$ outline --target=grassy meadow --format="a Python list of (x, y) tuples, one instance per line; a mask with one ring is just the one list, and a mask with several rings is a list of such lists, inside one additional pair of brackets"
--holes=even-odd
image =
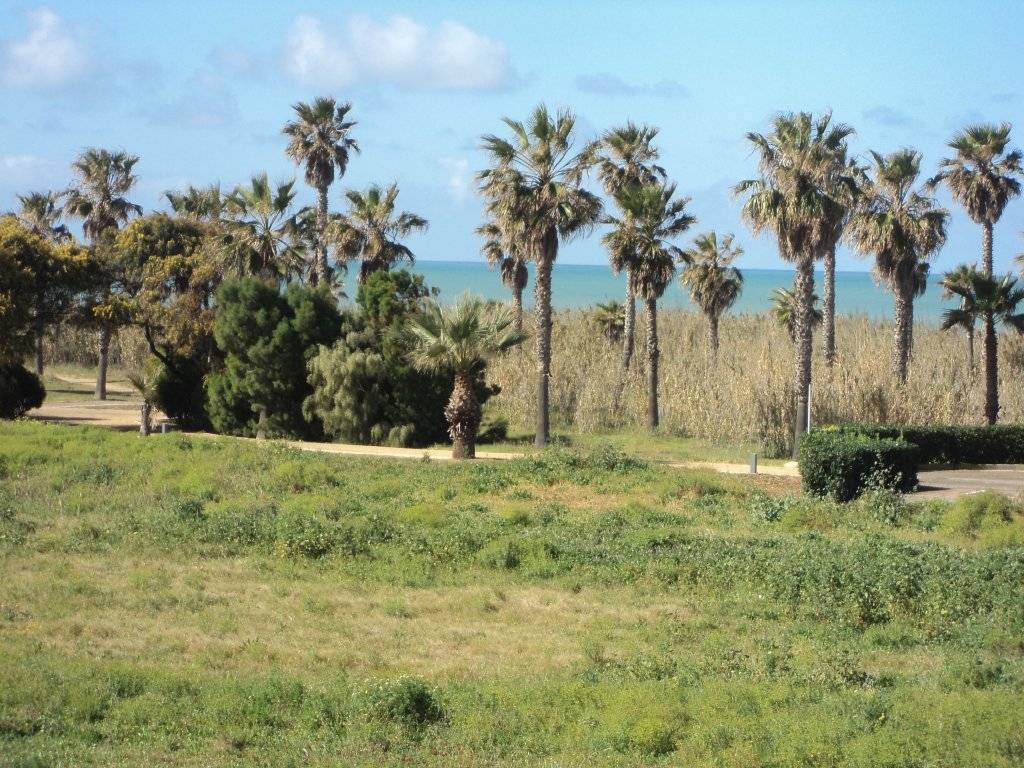
[(467, 766), (1011, 766), (1024, 764), (1024, 598), (1024, 510), (1016, 503), (990, 495), (912, 505), (884, 493), (844, 506), (803, 499), (788, 479), (723, 477), (659, 467), (610, 448), (551, 451), (510, 462), (460, 464), (354, 459), (294, 452), (269, 444), (174, 434), (143, 440), (132, 434), (21, 422), (0, 424), (0, 763), (6, 766), (158, 765)]

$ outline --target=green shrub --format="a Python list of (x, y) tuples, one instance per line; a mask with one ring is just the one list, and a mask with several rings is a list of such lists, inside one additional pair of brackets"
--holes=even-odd
[(17, 418), (24, 415), (27, 411), (41, 406), (46, 394), (45, 389), (38, 376), (19, 365), (0, 366), (0, 418)]
[(356, 694), (356, 708), (369, 719), (401, 725), (412, 728), (417, 728), (442, 721), (445, 716), (445, 711), (436, 692), (421, 679), (409, 676), (403, 676), (395, 679), (375, 681), (370, 683)]
[(820, 497), (830, 497), (837, 501), (844, 502), (857, 498), (867, 489), (884, 487), (902, 491), (912, 490), (917, 484), (918, 447), (914, 444), (887, 438), (879, 438), (845, 431), (817, 430), (803, 436), (800, 453), (800, 469), (804, 491)]
[(851, 424), (834, 428), (842, 433), (867, 435), (872, 437), (905, 441), (919, 446), (919, 464), (973, 464), (1024, 463), (1024, 425), (1004, 424), (989, 426), (915, 426), (907, 425), (885, 426)]

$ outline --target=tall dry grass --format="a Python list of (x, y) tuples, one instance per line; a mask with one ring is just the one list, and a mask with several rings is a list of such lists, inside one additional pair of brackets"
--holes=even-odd
[[(727, 316), (721, 323), (721, 348), (717, 362), (709, 355), (704, 318), (690, 312), (667, 311), (658, 316), (661, 339), (661, 388), (662, 430), (667, 433), (731, 442), (751, 442), (770, 455), (783, 455), (791, 449), (790, 429), (794, 406), (791, 394), (793, 347), (785, 331), (768, 315)], [(812, 389), (812, 420), (816, 423), (844, 422), (973, 424), (982, 422), (983, 385), (980, 338), (976, 370), (968, 369), (966, 337), (960, 332), (944, 332), (932, 325), (916, 325), (913, 363), (906, 386), (897, 385), (890, 368), (893, 325), (860, 317), (842, 317), (837, 320), (838, 361), (830, 372), (816, 343)], [(618, 412), (612, 406), (620, 363), (620, 347), (606, 340), (583, 309), (555, 314), (551, 392), (552, 424), (588, 432), (625, 427), (641, 427), (645, 422), (645, 319), (638, 318), (638, 350)], [(531, 342), (492, 363), (488, 376), (503, 389), (492, 405), (516, 427), (531, 428), (535, 404), (536, 373)], [(1001, 420), (1020, 421), (1024, 414), (1024, 382), (1020, 377), (1024, 346), (1018, 336), (1001, 337)]]

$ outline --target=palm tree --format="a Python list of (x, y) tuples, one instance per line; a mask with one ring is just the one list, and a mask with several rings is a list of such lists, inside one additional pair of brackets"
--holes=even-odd
[(535, 108), (526, 124), (505, 117), (504, 122), (513, 133), (512, 141), (488, 134), (482, 138), (482, 144), (491, 161), (491, 166), (478, 174), (489, 217), (507, 225), (507, 237), (519, 243), (520, 253), (536, 265), (534, 289), (537, 336), (536, 346), (538, 386), (536, 445), (543, 448), (549, 440), (549, 386), (551, 355), (551, 272), (560, 243), (590, 230), (600, 217), (601, 204), (596, 196), (582, 188), (583, 175), (594, 162), (594, 148), (589, 145), (577, 153), (574, 149), (574, 116), (564, 109), (552, 116), (543, 104)]
[(960, 298), (961, 302), (959, 307), (945, 311), (942, 327), (948, 329), (955, 326), (964, 327), (980, 319), (984, 324), (985, 380), (985, 417), (988, 424), (995, 424), (998, 417), (998, 342), (995, 323), (1000, 322), (1024, 334), (1024, 314), (1018, 312), (1018, 306), (1024, 299), (1024, 288), (1017, 287), (1017, 281), (1009, 275), (998, 279), (979, 271), (973, 265), (964, 274), (962, 282), (950, 284), (949, 290)]
[(444, 413), (450, 425), (449, 433), (453, 442), (452, 459), (474, 458), (476, 437), (481, 418), (481, 409), (475, 393), (475, 386), (491, 358), (521, 343), (525, 338), (524, 332), (514, 329), (514, 315), (506, 306), (496, 305), (488, 306), (482, 299), (465, 294), (455, 305), (442, 309), (434, 302), (430, 302), (421, 314), (408, 322), (408, 330), (412, 340), (411, 359), (417, 368), (427, 371), (453, 371), (455, 384)]
[(356, 123), (346, 119), (351, 107), (349, 102), (338, 104), (334, 98), (320, 97), (310, 103), (298, 102), (292, 106), (297, 118), (285, 124), (282, 132), (290, 139), (285, 153), (298, 164), (305, 164), (305, 181), (317, 191), (316, 221), (317, 225), (317, 240), (314, 264), (310, 283), (315, 284), (328, 278), (327, 248), (328, 206), (328, 191), (337, 176), (344, 176), (351, 153), (360, 151), (357, 142), (349, 135)]
[(827, 176), (830, 194), (840, 205), (833, 209), (832, 216), (827, 222), (823, 261), (823, 325), (822, 329), (824, 357), (827, 367), (832, 368), (836, 357), (835, 326), (835, 282), (837, 246), (857, 206), (864, 180), (864, 171), (855, 160), (846, 158), (846, 148), (841, 146), (831, 158), (832, 166)]
[(734, 244), (734, 234), (726, 234), (719, 243), (716, 231), (710, 231), (695, 238), (693, 247), (684, 252), (684, 266), (680, 279), (681, 285), (689, 290), (692, 299), (705, 315), (708, 321), (709, 344), (713, 355), (717, 357), (719, 346), (719, 319), (736, 301), (742, 289), (743, 274), (731, 264), (743, 254), (743, 248)]
[(906, 383), (912, 335), (912, 306), (915, 295), (926, 282), (926, 262), (945, 242), (949, 212), (938, 206), (934, 198), (914, 186), (920, 174), (921, 154), (911, 149), (902, 149), (885, 156), (872, 151), (873, 171), (861, 204), (849, 223), (848, 236), (859, 253), (875, 257), (875, 274), (894, 294), (894, 340), (892, 354), (893, 372), (900, 383)]
[(345, 193), (349, 203), (349, 211), (330, 223), (328, 230), (328, 239), (334, 243), (341, 258), (346, 262), (354, 260), (360, 260), (359, 284), (363, 282), (372, 272), (391, 269), (394, 264), (402, 260), (414, 263), (414, 253), (401, 241), (415, 232), (427, 230), (428, 220), (406, 210), (395, 214), (396, 199), (399, 193), (398, 185), (393, 183), (386, 188), (374, 184), (364, 193), (352, 190)]
[(71, 239), (71, 232), (60, 222), (64, 213), (62, 201), (63, 193), (50, 191), (48, 192), (34, 192), (24, 195), (17, 195), (20, 206), (19, 211), (15, 214), (20, 223), (32, 233), (56, 243), (63, 242)]
[[(772, 305), (771, 313), (780, 325), (785, 328), (790, 339), (795, 345), (796, 341), (796, 331), (797, 295), (794, 289), (782, 287), (773, 290), (771, 297)], [(812, 296), (812, 305), (811, 322), (813, 327), (821, 326), (823, 320), (823, 313), (819, 307), (820, 298), (815, 292)]]
[[(596, 171), (606, 193), (614, 199), (617, 194), (626, 188), (664, 182), (666, 178), (665, 170), (654, 162), (658, 159), (658, 152), (653, 143), (658, 133), (658, 128), (628, 122), (623, 126), (607, 131), (596, 144), (597, 162)], [(632, 275), (632, 254), (609, 251), (610, 266), (615, 274), (624, 272), (626, 277), (626, 289), (622, 370), (616, 402), (625, 383), (625, 374), (629, 368), (634, 349), (635, 321), (635, 287)]]
[(175, 215), (199, 222), (216, 223), (220, 221), (224, 202), (219, 183), (215, 183), (204, 187), (197, 187), (190, 185), (183, 191), (166, 191), (164, 195)]
[[(105, 149), (90, 148), (82, 152), (71, 165), (75, 177), (72, 186), (65, 194), (64, 213), (83, 220), (83, 233), (94, 246), (104, 233), (117, 229), (134, 215), (141, 215), (143, 208), (125, 198), (138, 181), (134, 169), (140, 158), (122, 151), (111, 152)], [(111, 321), (99, 319), (99, 356), (95, 398), (105, 401), (109, 347), (112, 331)]]
[(516, 330), (523, 330), (523, 292), (528, 281), (528, 271), (525, 258), (520, 251), (520, 244), (514, 240), (509, 240), (505, 238), (499, 225), (494, 221), (483, 224), (476, 232), (486, 238), (481, 250), (490, 267), (498, 267), (502, 282), (513, 294)]
[(654, 184), (641, 187), (627, 187), (618, 193), (616, 201), (623, 214), (622, 218), (608, 217), (604, 221), (614, 227), (604, 238), (608, 249), (634, 253), (633, 272), (637, 292), (644, 301), (648, 316), (646, 348), (647, 356), (648, 411), (647, 426), (650, 431), (656, 430), (659, 423), (658, 394), (658, 363), (660, 355), (657, 324), (657, 302), (673, 279), (676, 260), (686, 261), (686, 253), (670, 242), (695, 224), (696, 218), (684, 211), (690, 198), (673, 199), (676, 188), (674, 184), (665, 185)]
[(622, 302), (613, 300), (604, 303), (598, 302), (592, 313), (592, 320), (598, 327), (605, 338), (611, 343), (616, 344), (622, 340), (624, 331), (626, 310)]
[(932, 186), (944, 181), (957, 202), (965, 209), (972, 220), (983, 227), (982, 256), (982, 269), (986, 275), (993, 275), (993, 229), (1010, 199), (1020, 194), (1021, 186), (1018, 179), (1024, 172), (1021, 153), (1018, 149), (1006, 153), (1011, 127), (1007, 122), (1000, 125), (982, 124), (969, 126), (956, 134), (947, 145), (955, 151), (954, 157), (940, 160), (939, 172), (931, 181)]
[(292, 204), (295, 198), (294, 180), (273, 185), (269, 182), (266, 172), (252, 177), (249, 186), (238, 185), (225, 199), (224, 206), (226, 216), (225, 227), (228, 240), (225, 252), (225, 267), (239, 276), (254, 276), (276, 280), (285, 279), (302, 271), (304, 264), (302, 251), (296, 244), (296, 215), (292, 211)]
[[(944, 276), (940, 282), (943, 292), (943, 297), (948, 299), (954, 296), (961, 296), (965, 292), (969, 292), (972, 279), (972, 268), (967, 265), (961, 265)], [(974, 349), (975, 319), (972, 314), (966, 313), (957, 317), (955, 325), (963, 329), (967, 338), (968, 364), (968, 370), (973, 371), (975, 367), (975, 353)], [(960, 308), (965, 308), (965, 302), (961, 299)]]
[(841, 219), (846, 206), (845, 196), (836, 194), (840, 186), (852, 187), (847, 171), (837, 171), (837, 158), (845, 157), (847, 141), (853, 130), (844, 124), (832, 124), (830, 112), (815, 120), (808, 112), (776, 116), (769, 134), (747, 133), (747, 139), (759, 155), (759, 178), (740, 182), (734, 189), (736, 195), (747, 195), (742, 212), (743, 218), (755, 234), (769, 232), (776, 238), (780, 257), (795, 264), (796, 313), (794, 319), (795, 344), (794, 383), (796, 406), (793, 453), (798, 454), (800, 438), (807, 428), (807, 409), (811, 372), (812, 330), (811, 322), (814, 290), (813, 263), (826, 252), (833, 238), (835, 222)]

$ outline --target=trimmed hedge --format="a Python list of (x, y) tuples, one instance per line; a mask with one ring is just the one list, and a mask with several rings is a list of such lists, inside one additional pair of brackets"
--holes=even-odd
[(1024, 463), (1024, 425), (1013, 424), (985, 426), (884, 426), (852, 424), (838, 427), (839, 432), (866, 435), (877, 438), (902, 440), (919, 446), (920, 464), (985, 464)]
[(918, 446), (904, 441), (836, 430), (816, 430), (804, 436), (801, 443), (799, 464), (804, 491), (820, 497), (830, 497), (841, 503), (857, 498), (868, 488), (884, 486), (903, 491), (912, 490), (917, 486)]

